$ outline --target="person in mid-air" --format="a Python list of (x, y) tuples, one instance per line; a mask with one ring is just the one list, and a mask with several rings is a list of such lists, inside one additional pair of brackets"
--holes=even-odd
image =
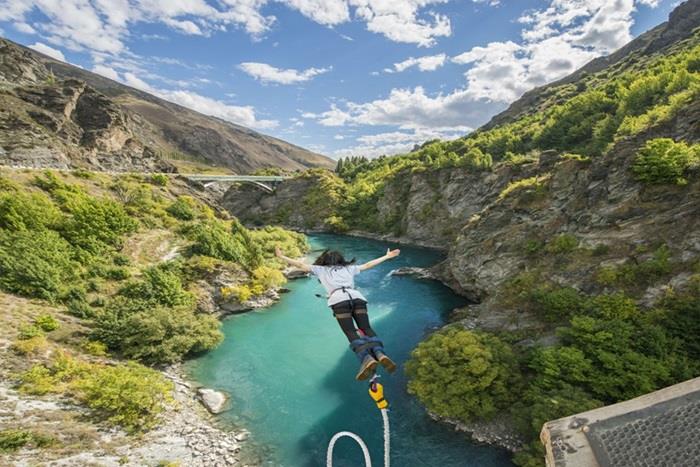
[(311, 273), (316, 276), (327, 292), (327, 304), (332, 310), (342, 330), (350, 342), (350, 349), (354, 351), (361, 363), (355, 379), (362, 380), (369, 378), (375, 371), (379, 363), (390, 372), (395, 371), (396, 365), (384, 352), (383, 344), (371, 327), (367, 313), (367, 302), (364, 296), (354, 288), (354, 276), (400, 254), (400, 249), (393, 250), (387, 249), (387, 253), (383, 256), (358, 266), (354, 258), (348, 262), (340, 252), (326, 250), (316, 259), (313, 265), (284, 256), (278, 247), (275, 251), (277, 257), (298, 268)]

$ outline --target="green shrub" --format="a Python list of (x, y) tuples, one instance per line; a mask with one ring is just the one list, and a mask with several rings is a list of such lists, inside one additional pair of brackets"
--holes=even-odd
[(195, 200), (189, 196), (179, 196), (176, 201), (175, 201), (166, 208), (166, 212), (167, 212), (174, 217), (180, 220), (187, 221), (191, 221), (197, 217), (197, 208)]
[(160, 186), (167, 186), (169, 182), (169, 178), (167, 175), (163, 174), (153, 174), (150, 178), (150, 182), (155, 185)]
[(577, 95), (564, 104), (553, 109), (540, 134), (538, 140), (539, 147), (580, 152), (587, 154), (599, 154), (603, 142), (597, 137), (601, 132), (600, 128), (608, 122), (604, 119), (616, 111), (617, 103), (603, 92), (598, 90), (591, 90)]
[(168, 382), (161, 373), (132, 362), (110, 366), (84, 361), (60, 352), (48, 365), (36, 365), (21, 375), (19, 390), (23, 393), (39, 395), (50, 393), (69, 395), (78, 402), (92, 409), (94, 415), (112, 424), (120, 426), (130, 433), (142, 432), (152, 428), (158, 423), (158, 418), (167, 403), (171, 402), (172, 383)]
[(696, 374), (700, 371), (700, 276), (696, 275), (685, 289), (675, 291), (671, 290), (665, 295), (658, 305), (661, 312), (661, 322), (670, 335), (675, 338), (692, 362), (695, 362)]
[(36, 337), (40, 337), (44, 335), (43, 331), (40, 327), (35, 324), (31, 324), (29, 325), (25, 325), (20, 328), (18, 337), (23, 340), (32, 338)]
[(161, 306), (152, 306), (146, 309), (134, 310), (134, 304), (123, 300), (119, 301), (115, 300), (97, 315), (94, 322), (93, 338), (104, 343), (112, 350), (127, 358), (138, 360), (151, 364), (172, 363), (181, 361), (184, 356), (195, 354), (214, 348), (222, 341), (223, 336), (220, 330), (220, 323), (215, 316), (197, 314), (190, 308), (181, 307), (169, 308)]
[(131, 281), (118, 292), (121, 296), (148, 304), (161, 305), (169, 307), (180, 306), (191, 306), (194, 302), (194, 296), (183, 288), (183, 284), (178, 272), (171, 266), (164, 264), (156, 266), (144, 270), (141, 280)]
[(349, 227), (347, 223), (343, 220), (342, 216), (337, 215), (333, 215), (326, 218), (323, 223), (331, 232), (339, 233), (343, 233), (349, 231)]
[(594, 256), (604, 256), (608, 254), (610, 250), (610, 249), (609, 245), (603, 244), (597, 244), (590, 253)]
[(0, 229), (5, 229), (13, 231), (22, 230), (37, 230), (55, 227), (61, 218), (61, 213), (46, 195), (39, 193), (10, 192), (12, 193), (0, 193)]
[(48, 348), (48, 342), (45, 336), (41, 335), (29, 338), (21, 338), (11, 344), (11, 350), (21, 355), (34, 355), (42, 353)]
[(159, 415), (163, 412), (165, 404), (171, 401), (172, 384), (168, 381), (158, 372), (134, 363), (130, 362), (124, 365), (99, 367), (87, 373), (72, 384), (77, 399), (89, 407), (112, 424), (121, 426), (128, 432), (132, 433), (146, 431), (157, 425)]
[(86, 302), (82, 300), (70, 300), (67, 305), (67, 312), (71, 315), (83, 319), (92, 318), (94, 315), (94, 311), (92, 307)]
[(123, 235), (134, 232), (139, 224), (127, 214), (122, 205), (108, 198), (97, 198), (86, 196), (79, 196), (67, 203), (67, 208), (72, 215), (62, 224), (61, 231), (64, 237), (73, 245), (86, 251), (91, 254), (98, 255), (103, 253), (107, 247), (120, 247)]
[(549, 173), (544, 175), (531, 177), (511, 182), (503, 189), (499, 195), (498, 199), (502, 200), (517, 193), (522, 196), (524, 195), (527, 201), (539, 198), (546, 194), (547, 188), (547, 183), (551, 176)]
[(610, 320), (617, 320), (615, 319), (628, 320), (638, 316), (638, 310), (635, 301), (621, 293), (606, 295), (600, 295), (592, 299), (588, 305), (589, 313), (598, 318)]
[(487, 419), (510, 404), (516, 391), (518, 373), (515, 366), (515, 358), (509, 346), (493, 335), (454, 328), (450, 328), (432, 335), (417, 346), (406, 365), (406, 371), (410, 379), (408, 386), (408, 392), (415, 395), (433, 412), (442, 416), (455, 417), (466, 422), (478, 419)]
[(564, 254), (569, 253), (573, 251), (578, 247), (579, 241), (574, 235), (570, 234), (561, 234), (556, 237), (548, 243), (546, 249), (549, 253), (558, 254)]
[(213, 348), (222, 340), (219, 321), (213, 316), (195, 314), (194, 309), (195, 300), (193, 294), (184, 290), (181, 279), (171, 266), (163, 265), (146, 269), (141, 280), (133, 281), (121, 289), (103, 310), (96, 312), (93, 321), (93, 338), (106, 344), (108, 348), (126, 357), (150, 363), (170, 363), (179, 361), (185, 356)]
[(118, 253), (113, 256), (113, 263), (117, 266), (128, 266), (131, 264), (131, 260), (126, 256)]
[(55, 330), (59, 328), (59, 322), (52, 315), (44, 314), (39, 316), (34, 320), (34, 324), (44, 332), (50, 332)]
[(248, 284), (241, 284), (222, 288), (221, 292), (224, 298), (231, 296), (235, 297), (238, 301), (242, 303), (247, 301), (253, 297), (253, 291)]
[(71, 172), (72, 175), (78, 178), (85, 179), (94, 179), (96, 175), (92, 172), (85, 169), (77, 169), (72, 171)]
[(540, 287), (532, 291), (531, 299), (536, 310), (536, 314), (541, 317), (550, 322), (559, 322), (566, 319), (575, 314), (579, 313), (584, 307), (585, 303), (585, 299), (577, 290), (570, 287), (556, 288), (552, 290), (546, 287)]
[(541, 252), (544, 248), (544, 242), (537, 240), (532, 239), (525, 242), (523, 246), (524, 251), (528, 255), (533, 256)]
[(599, 284), (607, 286), (614, 285), (630, 288), (635, 288), (644, 287), (653, 283), (671, 272), (670, 250), (667, 246), (663, 245), (654, 251), (652, 258), (639, 262), (632, 260), (617, 266), (605, 266), (599, 269), (596, 275), (596, 280)]
[(0, 431), (0, 453), (4, 454), (13, 452), (25, 447), (36, 448), (43, 448), (51, 446), (57, 443), (56, 439), (52, 437), (27, 430), (17, 429), (7, 429)]
[(104, 357), (108, 355), (108, 351), (107, 346), (103, 343), (98, 341), (90, 340), (86, 339), (81, 342), (80, 346), (81, 350), (90, 355), (100, 357)]
[(571, 321), (571, 326), (560, 331), (563, 344), (580, 350), (590, 365), (591, 370), (582, 387), (590, 393), (593, 397), (606, 403), (610, 403), (628, 399), (650, 392), (672, 383), (677, 378), (688, 373), (683, 369), (684, 364), (676, 359), (674, 350), (675, 346), (661, 328), (636, 319), (629, 320), (617, 319), (599, 319), (587, 316), (575, 316)]
[(253, 269), (261, 264), (263, 257), (262, 250), (259, 244), (254, 241), (249, 231), (235, 220), (231, 222), (231, 230), (227, 231), (226, 224), (218, 220), (212, 220), (207, 222), (201, 222), (193, 225), (187, 231), (187, 235), (193, 242), (190, 248), (191, 254), (208, 256), (227, 261), (233, 261), (249, 269)]
[(274, 248), (278, 246), (284, 254), (290, 257), (298, 257), (302, 256), (309, 251), (309, 245), (305, 235), (278, 227), (267, 226), (260, 229), (249, 230), (248, 232), (252, 243), (259, 245), (259, 248), (266, 259), (270, 259), (274, 258)]
[(38, 298), (55, 301), (75, 276), (76, 266), (72, 259), (73, 252), (69, 244), (54, 231), (46, 230), (38, 231), (20, 231), (14, 232), (0, 231), (0, 288), (8, 292), (32, 298)]
[(104, 277), (112, 280), (121, 281), (129, 278), (131, 275), (130, 271), (126, 268), (120, 267), (113, 267), (111, 268), (107, 268), (104, 272)]
[(647, 141), (646, 145), (639, 151), (632, 168), (637, 180), (649, 184), (672, 184), (683, 185), (687, 183), (686, 172), (690, 167), (700, 163), (700, 145), (690, 146), (683, 142), (676, 142), (668, 138), (658, 138)]

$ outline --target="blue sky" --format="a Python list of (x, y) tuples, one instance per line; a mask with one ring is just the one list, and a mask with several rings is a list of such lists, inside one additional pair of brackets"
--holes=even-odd
[(415, 144), (435, 137), (454, 138), (480, 126), (527, 90), (566, 75), (594, 57), (610, 53), (634, 37), (666, 19), (676, 0), (175, 0), (0, 0), (0, 29), (3, 36), (53, 56), (194, 109), (275, 136), (335, 158), (353, 154), (372, 156), (407, 151)]

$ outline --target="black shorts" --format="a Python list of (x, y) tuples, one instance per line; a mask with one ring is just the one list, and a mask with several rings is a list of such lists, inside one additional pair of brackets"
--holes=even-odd
[(367, 301), (360, 299), (354, 299), (350, 300), (347, 300), (331, 305), (331, 310), (332, 308), (334, 314), (343, 313), (351, 313), (357, 310), (367, 310)]

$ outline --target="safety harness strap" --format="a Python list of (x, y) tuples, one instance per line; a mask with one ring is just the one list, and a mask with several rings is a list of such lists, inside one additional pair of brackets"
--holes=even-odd
[(353, 351), (357, 353), (376, 347), (376, 343), (369, 343), (365, 342), (359, 345), (353, 345), (351, 346)]

